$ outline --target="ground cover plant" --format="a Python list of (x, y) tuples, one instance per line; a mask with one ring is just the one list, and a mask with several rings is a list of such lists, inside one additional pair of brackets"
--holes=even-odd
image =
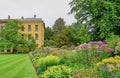
[(36, 73), (29, 58), (28, 54), (0, 54), (0, 78), (38, 78)]

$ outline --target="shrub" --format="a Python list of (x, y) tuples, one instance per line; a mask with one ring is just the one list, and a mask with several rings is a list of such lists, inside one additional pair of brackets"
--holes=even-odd
[(73, 51), (69, 52), (66, 54), (61, 56), (61, 63), (66, 65), (69, 66), (74, 67), (74, 65), (77, 65), (79, 69), (80, 65), (84, 64), (82, 65), (93, 66), (98, 62), (102, 60), (102, 59), (110, 57), (110, 53), (109, 55), (106, 51), (97, 52), (85, 50), (81, 50), (77, 51)]
[(80, 64), (82, 59), (80, 59), (80, 54), (81, 56), (80, 52), (72, 51), (70, 52), (68, 52), (68, 53), (61, 56), (61, 63), (67, 65), (67, 66), (71, 66), (71, 67), (77, 63)]
[(120, 56), (114, 56), (116, 57), (112, 57), (105, 59), (103, 59), (100, 63), (99, 61), (96, 65), (99, 69), (99, 70), (101, 77), (101, 78), (105, 77), (103, 78), (110, 78), (108, 77), (113, 78), (119, 78), (120, 76)]
[(69, 48), (65, 45), (60, 48), (62, 49), (67, 49)]
[(50, 66), (59, 65), (60, 61), (60, 58), (56, 56), (50, 55), (46, 57), (40, 57), (42, 58), (38, 59), (37, 66), (38, 64), (38, 72), (39, 74), (43, 74), (44, 71)]
[(53, 40), (45, 40), (45, 42), (44, 46), (46, 47), (47, 46), (52, 47), (56, 47), (57, 46), (57, 42)]
[(120, 55), (120, 36), (116, 35), (112, 35), (107, 39), (108, 45), (109, 47), (114, 49), (115, 51), (113, 54), (113, 56), (118, 55)]
[(118, 41), (119, 42), (120, 41), (120, 37), (116, 35), (111, 35), (107, 40), (108, 46), (112, 48), (115, 48)]
[(58, 65), (60, 66), (53, 66), (49, 68), (44, 72), (43, 77), (46, 78), (72, 78), (72, 71), (69, 67), (62, 65)]

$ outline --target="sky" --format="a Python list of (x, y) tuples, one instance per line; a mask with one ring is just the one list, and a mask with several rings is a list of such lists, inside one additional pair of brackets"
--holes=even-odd
[(56, 19), (60, 18), (59, 17), (63, 18), (66, 23), (66, 25), (70, 25), (75, 22), (76, 22), (75, 17), (74, 19), (74, 15), (70, 14), (72, 15), (68, 15), (68, 12), (69, 14), (71, 8), (70, 7), (69, 2), (73, 1), (71, 0), (0, 0), (0, 19), (7, 19), (9, 14), (11, 18), (21, 18), (22, 15), (25, 18), (30, 18), (34, 17), (34, 14), (36, 14), (37, 18), (42, 18), (42, 19), (45, 23), (45, 25), (50, 27), (53, 26), (54, 23)]

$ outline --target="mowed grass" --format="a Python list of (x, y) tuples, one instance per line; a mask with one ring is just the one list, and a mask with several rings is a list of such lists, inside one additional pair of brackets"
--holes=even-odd
[(28, 54), (0, 54), (0, 78), (38, 78), (36, 73), (29, 58)]

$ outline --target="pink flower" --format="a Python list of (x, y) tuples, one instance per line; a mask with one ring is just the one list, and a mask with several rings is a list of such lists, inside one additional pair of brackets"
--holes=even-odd
[(88, 44), (92, 45), (92, 46), (97, 44), (97, 42), (91, 42)]
[(105, 44), (101, 45), (98, 49), (98, 51), (101, 51), (106, 49), (108, 47), (106, 46), (108, 45)]
[(74, 50), (75, 48), (75, 46), (73, 45), (69, 47), (69, 50)]
[(110, 48), (109, 49), (108, 47), (107, 52), (110, 53), (114, 52), (114, 49)]
[(105, 40), (103, 40), (103, 44), (107, 44), (107, 41)]
[(97, 43), (99, 46), (104, 44), (103, 43), (102, 41), (98, 41)]
[(82, 44), (81, 47), (83, 49), (87, 49), (89, 45), (87, 44)]

